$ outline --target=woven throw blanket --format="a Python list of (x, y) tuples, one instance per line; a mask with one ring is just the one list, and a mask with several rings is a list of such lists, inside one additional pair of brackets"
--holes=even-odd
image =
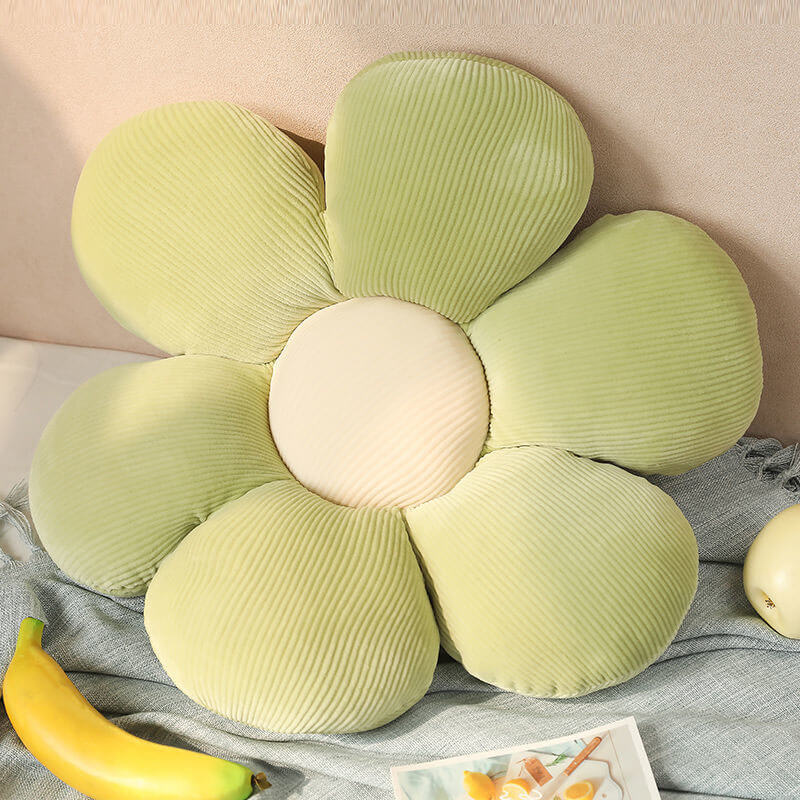
[[(72, 583), (40, 549), (27, 562), (5, 560), (0, 566), (0, 672), (8, 666), (20, 620), (30, 614), (46, 616), (44, 644), (91, 703), (121, 727), (150, 740), (200, 750), (247, 764), (255, 771), (265, 771), (274, 785), (263, 797), (365, 800), (391, 799), (389, 767), (523, 744), (597, 726), (630, 715), (635, 715), (664, 800), (712, 800), (725, 797), (759, 800), (797, 796), (800, 771), (800, 642), (779, 637), (754, 614), (743, 593), (740, 564), (753, 537), (777, 511), (800, 501), (800, 455), (797, 448), (782, 448), (777, 441), (747, 438), (710, 463), (681, 476), (653, 479), (677, 501), (696, 531), (701, 554), (700, 583), (695, 601), (676, 639), (658, 662), (627, 683), (575, 700), (542, 700), (503, 692), (478, 681), (444, 655), (427, 696), (400, 719), (374, 732), (334, 736), (273, 734), (226, 720), (196, 705), (172, 685), (151, 650), (142, 622), (142, 599), (113, 600)], [(5, 800), (75, 800), (79, 795), (43, 769), (21, 745), (4, 712), (0, 710), (0, 796)], [(8, 520), (19, 502), (5, 505)]]

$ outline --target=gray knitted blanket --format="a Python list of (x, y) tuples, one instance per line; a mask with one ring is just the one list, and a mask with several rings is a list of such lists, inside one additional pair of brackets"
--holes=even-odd
[[(506, 693), (472, 678), (457, 664), (443, 657), (428, 695), (402, 718), (368, 734), (295, 736), (265, 732), (226, 720), (196, 705), (172, 685), (151, 650), (142, 622), (142, 599), (114, 600), (73, 584), (40, 549), (26, 562), (0, 562), (0, 675), (9, 663), (19, 622), (28, 614), (46, 615), (45, 646), (89, 700), (109, 718), (131, 732), (159, 742), (197, 749), (244, 763), (267, 774), (273, 785), (264, 798), (333, 798), (389, 800), (391, 766), (513, 746), (594, 727), (630, 715), (635, 715), (664, 800), (709, 800), (720, 797), (769, 800), (800, 795), (800, 642), (779, 637), (751, 610), (742, 591), (740, 565), (753, 536), (779, 510), (800, 501), (800, 453), (773, 440), (744, 439), (728, 453), (685, 475), (653, 480), (676, 499), (696, 531), (701, 553), (700, 583), (696, 599), (676, 639), (659, 661), (630, 682), (579, 699), (543, 700)], [(23, 747), (0, 708), (0, 797), (4, 800), (74, 800), (78, 795), (43, 769)]]

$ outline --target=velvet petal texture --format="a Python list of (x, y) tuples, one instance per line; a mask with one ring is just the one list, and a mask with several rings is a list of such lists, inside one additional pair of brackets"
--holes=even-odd
[(316, 496), (291, 479), (260, 487), (221, 509), (185, 539), (160, 568), (146, 595), (145, 623), (157, 656), (177, 686), (205, 707), (242, 722), (281, 732), (346, 732), (372, 729), (399, 716), (425, 693), (431, 681), (438, 654), (438, 634), (421, 575), (400, 514), (396, 511), (345, 508)]
[(330, 255), (322, 218), (323, 188), (319, 170), (302, 149), (271, 124), (237, 105), (215, 102), (191, 102), (163, 106), (146, 112), (120, 125), (99, 144), (83, 168), (73, 204), (72, 237), (77, 259), (88, 285), (114, 316), (130, 330), (172, 354), (195, 353), (221, 355), (252, 363), (272, 361), (296, 325), (313, 312), (341, 298), (329, 279)]
[(114, 368), (93, 378), (73, 393), (49, 424), (37, 449), (30, 477), (31, 508), (39, 536), (54, 561), (75, 580), (101, 592), (121, 596), (142, 594), (162, 560), (188, 532), (220, 506), (257, 486), (288, 474), (272, 443), (267, 420), (268, 367), (242, 364), (215, 357), (186, 356)]
[[(156, 654), (177, 686), (204, 706), (228, 717), (278, 732), (341, 733), (378, 727), (405, 712), (429, 687), (440, 641), (473, 675), (500, 686), (540, 696), (576, 696), (627, 680), (654, 661), (674, 636), (696, 588), (697, 548), (689, 525), (669, 497), (633, 472), (678, 473), (727, 449), (752, 421), (761, 388), (761, 358), (753, 306), (733, 262), (698, 227), (666, 214), (648, 211), (601, 219), (556, 253), (587, 204), (593, 169), (589, 141), (572, 107), (549, 86), (516, 67), (481, 56), (452, 53), (399, 53), (368, 66), (343, 89), (330, 122), (326, 154), (326, 199), (319, 170), (289, 138), (253, 113), (223, 102), (182, 103), (151, 110), (123, 124), (102, 141), (82, 171), (75, 197), (72, 232), (78, 262), (90, 287), (121, 323), (178, 357), (109, 371), (78, 389), (52, 421), (38, 448), (31, 477), (31, 507), (41, 538), (58, 565), (77, 581), (110, 595), (146, 594), (145, 621)], [(358, 320), (345, 336), (331, 328), (293, 354), (306, 332), (359, 306), (403, 310), (386, 346)], [(411, 302), (444, 316), (414, 343)], [(290, 474), (273, 442), (267, 413), (273, 362), (276, 440), (295, 474)], [(382, 310), (373, 330), (390, 331)]]
[(349, 296), (386, 295), (426, 305), (457, 322), (470, 320), (503, 292), (532, 272), (562, 243), (586, 206), (594, 170), (589, 142), (575, 112), (561, 96), (529, 73), (492, 59), (461, 54), (400, 53), (374, 63), (349, 82), (338, 99), (328, 129), (326, 150), (327, 220), (332, 249), (334, 279), (339, 289)]
[(473, 344), (484, 364), (491, 398), (489, 449), (521, 444), (549, 445), (617, 464), (638, 472), (674, 474), (691, 469), (727, 450), (746, 431), (756, 411), (762, 387), (760, 348), (754, 307), (739, 272), (725, 252), (698, 227), (682, 219), (659, 212), (641, 211), (619, 216), (606, 216), (587, 229), (534, 273), (466, 327)]
[(580, 695), (627, 680), (653, 662), (673, 638), (691, 602), (697, 582), (697, 547), (691, 528), (670, 497), (644, 480), (609, 464), (601, 464), (550, 448), (520, 447), (491, 452), (448, 494), (407, 511), (407, 524), (429, 584), (444, 646), (472, 674), (492, 684), (525, 694), (560, 697)]

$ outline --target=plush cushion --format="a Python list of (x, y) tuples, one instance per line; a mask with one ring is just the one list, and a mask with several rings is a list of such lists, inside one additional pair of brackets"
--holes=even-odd
[(482, 366), (462, 329), (430, 309), (392, 298), (366, 297), (335, 304), (310, 317), (296, 329), (276, 363), (269, 399), (270, 424), (276, 445), (289, 469), (304, 485), (330, 500), (350, 506), (407, 507), (433, 498), (449, 490), (475, 464), (486, 438), (488, 423), (488, 394)]
[(179, 103), (150, 110), (120, 125), (103, 140), (89, 158), (81, 174), (73, 204), (72, 236), (76, 258), (88, 285), (120, 323), (167, 352), (223, 355), (245, 361), (266, 362), (277, 356), (295, 326), (314, 311), (343, 298), (331, 284), (329, 247), (322, 218), (323, 188), (320, 172), (303, 150), (270, 123), (240, 107), (222, 102)]
[(560, 95), (530, 74), (502, 62), (478, 56), (419, 53), (390, 56), (361, 71), (343, 90), (332, 115), (326, 143), (327, 217), (336, 285), (349, 296), (387, 295), (423, 304), (460, 323), (472, 319), (499, 295), (535, 270), (562, 242), (585, 208), (592, 182), (593, 165), (589, 141), (573, 109)]
[(254, 487), (289, 475), (271, 440), (265, 409), (271, 368), (207, 356), (185, 356), (117, 367), (90, 379), (70, 396), (46, 428), (35, 454), (30, 479), (30, 500), (39, 533), (53, 558), (73, 579), (106, 593), (121, 596), (143, 594), (159, 563), (180, 540), (217, 508)]
[(217, 103), (178, 104), (142, 114), (108, 136), (88, 162), (76, 191), (73, 233), (77, 257), (90, 285), (124, 324), (180, 357), (113, 370), (81, 387), (52, 421), (40, 443), (31, 474), (32, 511), (43, 542), (61, 567), (85, 585), (119, 595), (146, 591), (145, 622), (155, 651), (175, 683), (204, 706), (239, 720), (281, 731), (352, 731), (381, 725), (413, 704), (430, 682), (438, 641), (473, 674), (504, 687), (545, 696), (580, 695), (625, 680), (654, 660), (669, 642), (692, 600), (698, 556), (687, 522), (665, 494), (629, 472), (684, 471), (732, 446), (754, 415), (761, 387), (761, 362), (753, 306), (734, 264), (706, 235), (688, 223), (655, 211), (602, 219), (551, 257), (583, 210), (591, 184), (592, 160), (585, 134), (569, 104), (537, 79), (509, 65), (470, 55), (414, 53), (385, 58), (353, 78), (335, 107), (328, 138), (326, 208), (320, 176), (302, 152), (274, 127), (238, 107)]
[(761, 387), (761, 355), (753, 306), (743, 280), (727, 254), (694, 224), (662, 212), (643, 211), (617, 216), (605, 216), (576, 237), (535, 274), (515, 288), (469, 325), (469, 333), (485, 367), (492, 395), (492, 419), (488, 445), (491, 449), (521, 444), (550, 445), (617, 464), (638, 472), (672, 474), (687, 471), (723, 452), (744, 433), (757, 408)]
[(261, 486), (219, 510), (190, 534), (164, 562), (150, 586), (145, 601), (145, 623), (156, 653), (174, 681), (195, 700), (231, 718), (274, 730), (357, 731), (376, 727), (396, 718), (427, 691), (437, 661), (439, 637), (419, 567), (406, 534), (402, 516), (397, 510), (343, 507), (324, 500), (290, 479)]
[(697, 582), (697, 545), (690, 526), (670, 497), (643, 479), (610, 464), (599, 463), (559, 450), (542, 447), (512, 447), (490, 452), (449, 494), (407, 511), (408, 526), (430, 586), (445, 649), (482, 680), (526, 694), (561, 697), (579, 695), (628, 679), (652, 662), (675, 634)]

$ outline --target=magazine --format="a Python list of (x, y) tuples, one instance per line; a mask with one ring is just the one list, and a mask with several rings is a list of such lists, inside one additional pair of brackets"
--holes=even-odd
[(510, 749), (460, 756), (422, 764), (393, 767), (392, 772), (393, 784), (397, 800), (659, 800), (659, 794), (635, 720), (630, 717), (610, 724), (561, 738), (524, 745)]

